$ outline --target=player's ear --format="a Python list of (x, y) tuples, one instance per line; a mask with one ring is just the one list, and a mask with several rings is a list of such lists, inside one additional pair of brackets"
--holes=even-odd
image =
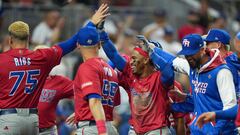
[(99, 49), (101, 48), (101, 43), (99, 42), (97, 46), (98, 46), (98, 50)]
[(9, 44), (13, 44), (13, 40), (11, 36), (8, 37), (8, 42)]
[(144, 58), (144, 59), (143, 63), (146, 64), (150, 63), (150, 58)]

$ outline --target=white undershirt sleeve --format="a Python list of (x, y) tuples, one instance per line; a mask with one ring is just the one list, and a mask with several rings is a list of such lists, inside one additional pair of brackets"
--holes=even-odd
[(187, 74), (189, 77), (190, 72), (190, 68), (189, 64), (187, 60), (182, 58), (176, 57), (173, 61), (173, 66), (175, 71), (185, 74)]
[(222, 100), (223, 106), (223, 110), (229, 109), (230, 108), (237, 104), (237, 102), (235, 88), (233, 80), (232, 72), (231, 74), (230, 70), (226, 69), (222, 69), (218, 72), (216, 82), (217, 80), (217, 85), (221, 100)]

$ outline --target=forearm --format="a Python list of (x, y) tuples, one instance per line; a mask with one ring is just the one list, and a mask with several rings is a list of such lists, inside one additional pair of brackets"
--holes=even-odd
[(112, 42), (109, 38), (106, 32), (102, 31), (104, 32), (101, 32), (100, 37), (101, 35), (101, 40), (104, 42), (102, 48), (103, 46), (103, 49), (109, 59), (111, 60), (118, 70), (123, 71), (124, 68), (126, 64), (126, 61), (119, 53)]
[(190, 112), (194, 112), (194, 102), (192, 96), (188, 95), (185, 100), (184, 102), (174, 103), (171, 105), (171, 109), (175, 112), (183, 112), (185, 113)]
[(104, 112), (103, 107), (101, 101), (101, 99), (97, 98), (93, 98), (89, 99), (89, 106), (92, 114), (95, 120), (96, 121), (100, 120), (104, 120), (105, 122), (105, 119), (106, 121)]
[(101, 98), (90, 98), (89, 101), (89, 106), (92, 114), (95, 120), (97, 129), (98, 130), (98, 134), (103, 134), (107, 133), (106, 124), (106, 120), (103, 107), (101, 102)]
[[(77, 41), (79, 37), (78, 38), (78, 34), (79, 30), (76, 34), (67, 40), (63, 42), (57, 44), (61, 47), (61, 48), (63, 51), (62, 57), (63, 56), (69, 53), (75, 49), (76, 47)], [(88, 27), (95, 27), (95, 26), (91, 21), (85, 26)]]
[(185, 123), (184, 118), (178, 118), (174, 121), (178, 124), (176, 124), (176, 128), (175, 131), (176, 129), (176, 134), (179, 135), (185, 135)]
[(235, 106), (226, 110), (220, 110), (215, 112), (216, 114), (216, 119), (224, 119), (235, 120), (235, 119), (237, 115), (238, 109), (238, 105), (235, 105)]
[(165, 60), (162, 56), (158, 55), (157, 50), (160, 48), (154, 48), (153, 52), (150, 55), (150, 57), (154, 65), (157, 69), (157, 70), (161, 71), (162, 76), (161, 77), (161, 81), (168, 86), (169, 86), (173, 85), (174, 79), (174, 71), (172, 65), (172, 63), (170, 59)]

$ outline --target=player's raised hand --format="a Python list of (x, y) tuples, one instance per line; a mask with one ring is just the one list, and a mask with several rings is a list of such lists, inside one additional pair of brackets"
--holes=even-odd
[(109, 6), (106, 4), (102, 4), (92, 17), (91, 20), (95, 25), (98, 25), (98, 23), (102, 22), (106, 17), (110, 15), (109, 10)]
[(215, 122), (216, 114), (215, 112), (206, 112), (208, 113), (204, 113), (199, 116), (195, 124), (197, 126), (200, 128), (202, 128), (204, 124), (208, 123), (209, 122)]
[(186, 99), (187, 95), (186, 93), (182, 92), (175, 86), (174, 85), (174, 89), (170, 90), (169, 93), (174, 95), (178, 97), (179, 99), (184, 100)]
[(66, 120), (66, 123), (69, 125), (73, 126), (74, 124), (75, 113), (71, 114)]

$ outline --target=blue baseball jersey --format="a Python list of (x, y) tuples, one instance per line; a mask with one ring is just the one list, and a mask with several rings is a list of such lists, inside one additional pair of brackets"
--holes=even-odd
[[(202, 129), (200, 129), (196, 126), (195, 125), (196, 120), (201, 114), (205, 112), (209, 112), (223, 109), (223, 104), (218, 90), (217, 81), (217, 75), (220, 70), (225, 68), (226, 69), (230, 69), (226, 66), (228, 65), (223, 64), (209, 71), (199, 73), (195, 70), (190, 69), (190, 73), (189, 75), (191, 83), (193, 99), (194, 101), (194, 112), (196, 116), (195, 121), (194, 119), (192, 123), (190, 126), (191, 133), (196, 134), (202, 134), (217, 135), (223, 133), (233, 133), (235, 128), (234, 123), (233, 121), (221, 120), (216, 120), (216, 123), (209, 123), (205, 125), (204, 125)], [(224, 127), (228, 127), (227, 129)]]

